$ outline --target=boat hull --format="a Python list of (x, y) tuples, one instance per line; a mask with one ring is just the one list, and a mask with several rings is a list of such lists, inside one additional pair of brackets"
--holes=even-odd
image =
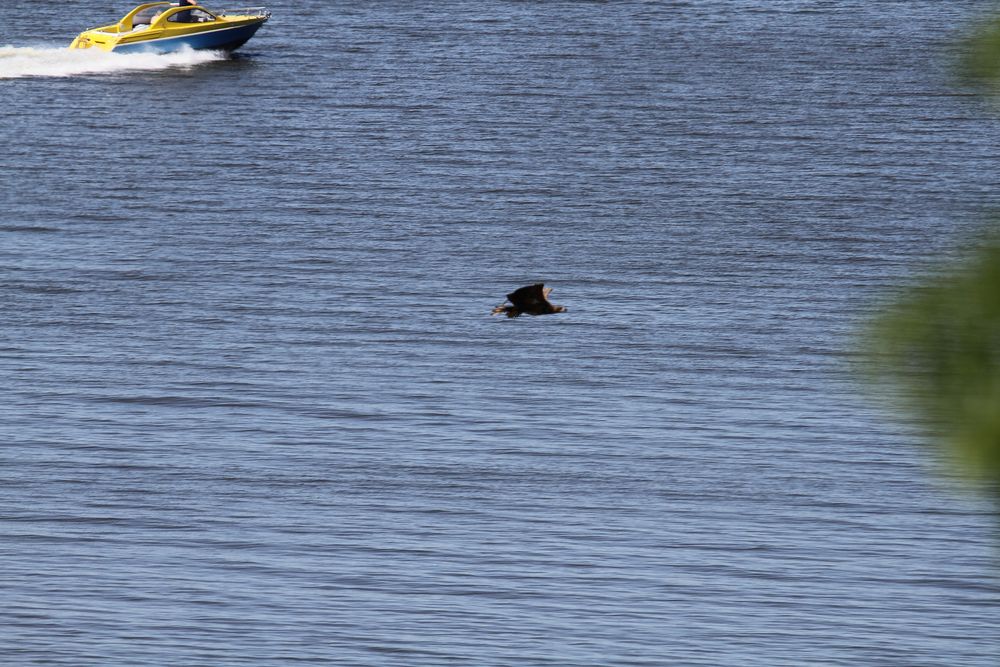
[(116, 53), (171, 53), (188, 49), (199, 51), (234, 51), (245, 44), (265, 22), (259, 21), (254, 23), (183, 35), (138, 41), (125, 44), (118, 44), (111, 50)]

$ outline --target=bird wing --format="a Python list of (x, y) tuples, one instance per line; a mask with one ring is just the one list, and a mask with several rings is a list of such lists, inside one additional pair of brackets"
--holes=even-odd
[(545, 287), (542, 283), (533, 285), (522, 287), (507, 295), (507, 299), (518, 309), (526, 311), (536, 309), (547, 303)]

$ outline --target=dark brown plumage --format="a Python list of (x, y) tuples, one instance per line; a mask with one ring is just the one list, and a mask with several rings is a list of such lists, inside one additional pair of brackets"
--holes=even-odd
[(543, 283), (522, 287), (507, 295), (507, 299), (511, 305), (501, 304), (492, 309), (492, 314), (505, 314), (510, 318), (518, 317), (522, 314), (538, 315), (565, 312), (566, 308), (562, 306), (553, 304), (547, 299), (552, 288), (545, 288)]

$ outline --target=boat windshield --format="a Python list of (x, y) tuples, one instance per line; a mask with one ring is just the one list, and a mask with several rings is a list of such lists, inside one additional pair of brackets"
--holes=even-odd
[(170, 5), (163, 5), (146, 8), (142, 10), (133, 17), (133, 24), (134, 26), (151, 24), (155, 18), (168, 9), (170, 9)]
[(166, 20), (173, 22), (190, 23), (197, 23), (210, 22), (216, 20), (213, 15), (200, 9), (192, 9), (176, 13)]

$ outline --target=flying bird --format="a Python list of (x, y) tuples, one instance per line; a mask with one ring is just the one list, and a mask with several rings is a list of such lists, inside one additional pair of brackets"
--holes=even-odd
[(508, 318), (514, 318), (526, 313), (532, 315), (541, 315), (567, 311), (565, 307), (553, 304), (548, 300), (548, 296), (552, 290), (540, 283), (522, 287), (507, 295), (507, 299), (511, 305), (501, 304), (492, 309), (492, 315), (506, 314)]

